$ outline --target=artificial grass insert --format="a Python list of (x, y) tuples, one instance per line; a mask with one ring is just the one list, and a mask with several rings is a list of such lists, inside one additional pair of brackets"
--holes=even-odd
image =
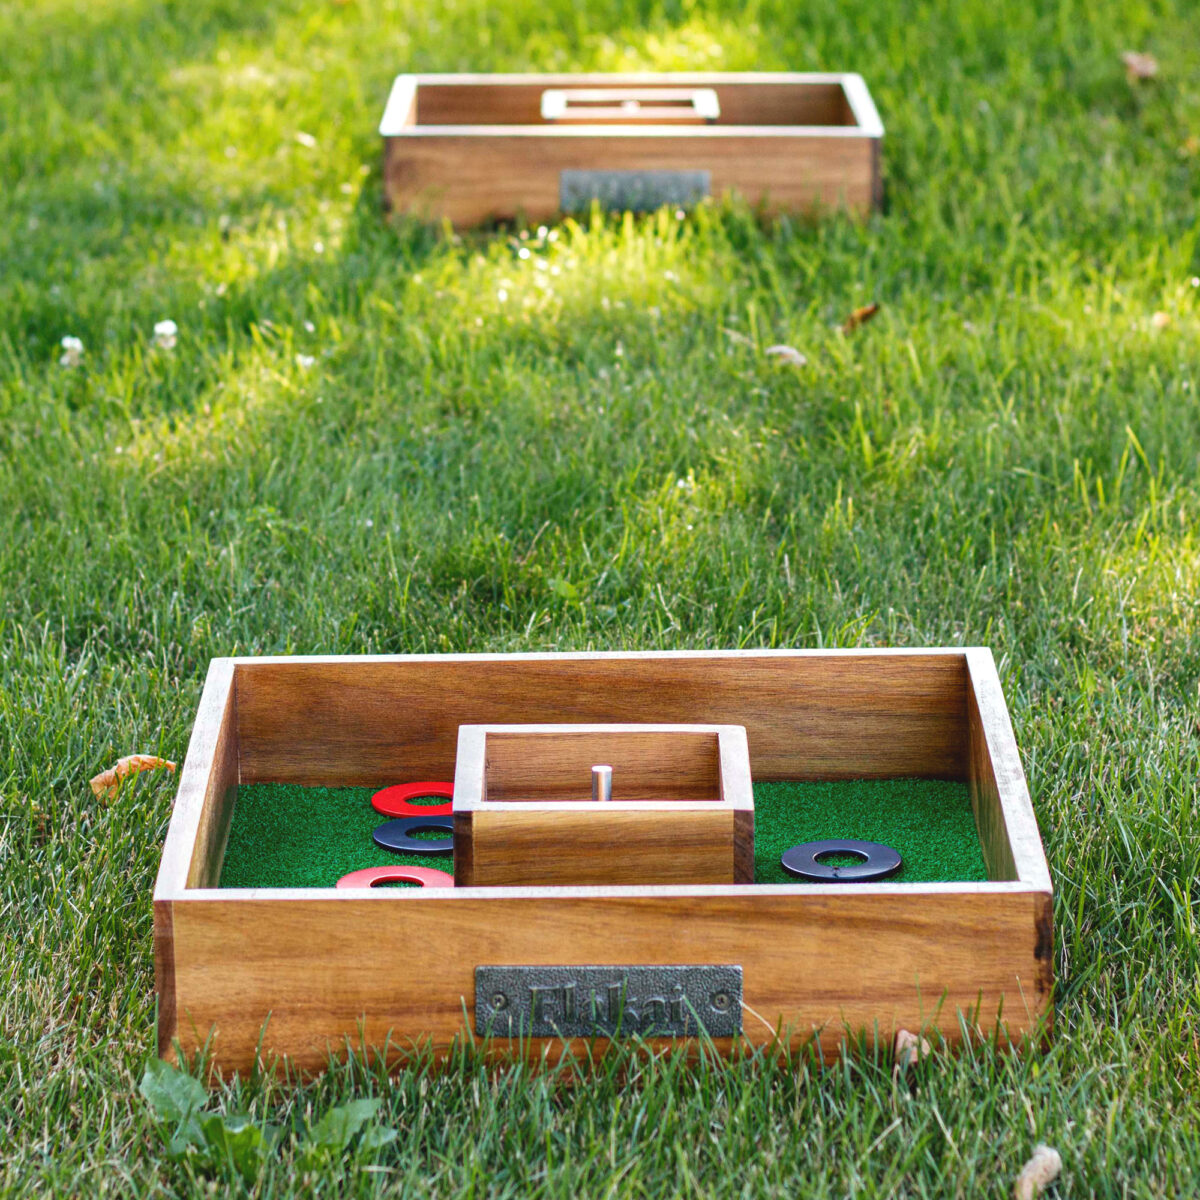
[[(341, 877), (356, 870), (402, 863), (453, 872), (452, 855), (398, 854), (378, 847), (371, 836), (377, 826), (389, 820), (369, 804), (375, 789), (310, 787), (286, 784), (256, 784), (239, 787), (220, 882), (222, 888), (333, 887)], [(447, 803), (443, 798), (433, 798), (430, 805)], [(384, 886), (420, 886), (413, 883)], [(447, 835), (429, 834), (431, 839)]]
[(834, 838), (844, 838), (885, 843), (900, 853), (904, 865), (888, 882), (944, 882), (983, 881), (988, 878), (966, 784), (954, 781), (910, 778), (903, 779), (824, 782), (775, 782), (754, 784), (755, 814), (755, 883), (800, 883), (781, 869), (780, 856), (796, 844)]
[[(778, 865), (782, 852), (799, 843), (837, 837), (883, 842), (899, 851), (905, 864), (893, 880), (902, 882), (977, 881), (988, 878), (964, 783), (922, 779), (824, 782), (778, 782), (754, 784), (756, 816), (755, 878), (757, 883), (798, 883)], [(363, 868), (403, 863), (453, 871), (451, 855), (398, 855), (375, 846), (371, 834), (385, 819), (370, 806), (371, 788), (329, 788), (279, 784), (254, 784), (239, 789), (220, 881), (223, 888), (332, 887), (344, 875)]]

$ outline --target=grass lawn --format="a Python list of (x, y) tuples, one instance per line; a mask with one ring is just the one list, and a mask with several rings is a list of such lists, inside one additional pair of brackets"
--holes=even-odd
[[(349, 0), (7, 0), (0, 15), (0, 1194), (689, 1196), (1002, 1195), (1037, 1140), (1063, 1152), (1062, 1196), (1182, 1194), (1200, 1175), (1200, 603), (1200, 66), (1200, 14), (1188, 0), (681, 3)], [(985, 1046), (923, 1065), (911, 1091), (865, 1050), (833, 1066), (609, 1061), (591, 1073), (488, 1071), (465, 1055), (440, 1074), (418, 1065), (391, 1080), (361, 1061), (307, 1083), (244, 1079), (217, 1091), (209, 1105), (302, 1129), (334, 1104), (374, 1095), (397, 1140), (372, 1152), (308, 1154), (289, 1136), (249, 1183), (219, 1160), (172, 1160), (137, 1085), (154, 1042), (150, 895), (175, 780), (152, 775), (99, 804), (86, 780), (133, 749), (181, 758), (208, 658), (228, 653), (991, 644), (1003, 675), (1056, 885), (1056, 1038), (1021, 1060)], [(637, 68), (861, 70), (883, 114), (888, 211), (866, 222), (760, 224), (735, 208), (462, 237), (382, 220), (377, 119), (396, 71)], [(1118, 56), (1128, 48), (1155, 54), (1159, 77), (1131, 85)], [(847, 312), (874, 299), (881, 314), (852, 337), (837, 329)], [(803, 351), (802, 369), (763, 353), (777, 342)], [(174, 348), (152, 345), (154, 323), (178, 323)], [(64, 335), (84, 342), (78, 365), (59, 365)]]

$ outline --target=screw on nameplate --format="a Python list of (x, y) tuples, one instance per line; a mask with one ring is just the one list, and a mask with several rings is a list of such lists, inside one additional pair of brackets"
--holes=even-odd
[(592, 778), (592, 801), (612, 801), (612, 767), (607, 765), (594, 765), (591, 770)]
[(560, 172), (560, 208), (565, 212), (587, 211), (595, 201), (604, 209), (639, 212), (652, 211), (665, 205), (688, 206), (696, 203), (711, 193), (711, 172), (707, 170), (613, 170), (565, 169)]
[(478, 1035), (552, 1037), (693, 1036), (730, 1037), (742, 1032), (742, 967), (729, 965), (637, 966), (478, 966), (475, 972), (475, 1024)]

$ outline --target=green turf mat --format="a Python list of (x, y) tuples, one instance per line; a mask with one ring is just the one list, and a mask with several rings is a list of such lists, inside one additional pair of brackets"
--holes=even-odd
[[(239, 788), (220, 883), (220, 887), (332, 887), (344, 875), (360, 869), (404, 863), (453, 872), (452, 855), (402, 855), (375, 846), (371, 832), (388, 818), (374, 811), (369, 800), (376, 789), (311, 787), (279, 784), (256, 784)], [(446, 834), (415, 835), (435, 839)], [(430, 804), (445, 804), (440, 797)], [(385, 886), (419, 886), (411, 883)]]
[(758, 883), (798, 883), (783, 871), (778, 860), (787, 849), (796, 844), (838, 837), (886, 843), (900, 853), (904, 865), (891, 881), (904, 882), (982, 881), (988, 878), (965, 783), (925, 779), (896, 779), (828, 782), (776, 782), (755, 784), (755, 878)]
[[(905, 779), (877, 781), (755, 783), (757, 883), (795, 882), (778, 866), (781, 853), (797, 843), (837, 837), (884, 842), (899, 851), (905, 864), (894, 880), (908, 882), (985, 880), (987, 876), (965, 784), (935, 780)], [(308, 787), (259, 783), (239, 788), (221, 879), (221, 887), (332, 887), (341, 876), (358, 869), (400, 862), (452, 871), (451, 856), (397, 855), (375, 846), (370, 833), (384, 819), (369, 804), (373, 789)]]

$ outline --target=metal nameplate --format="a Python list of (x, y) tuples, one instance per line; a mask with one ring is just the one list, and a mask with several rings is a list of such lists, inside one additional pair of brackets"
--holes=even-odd
[(478, 1035), (547, 1037), (696, 1036), (703, 1031), (711, 1037), (730, 1037), (742, 1032), (742, 967), (729, 965), (617, 966), (478, 966), (475, 971), (475, 1025)]
[(560, 172), (560, 208), (565, 212), (587, 211), (594, 201), (607, 210), (643, 212), (652, 211), (664, 205), (691, 206), (711, 193), (711, 172), (707, 170), (611, 170), (565, 169)]

